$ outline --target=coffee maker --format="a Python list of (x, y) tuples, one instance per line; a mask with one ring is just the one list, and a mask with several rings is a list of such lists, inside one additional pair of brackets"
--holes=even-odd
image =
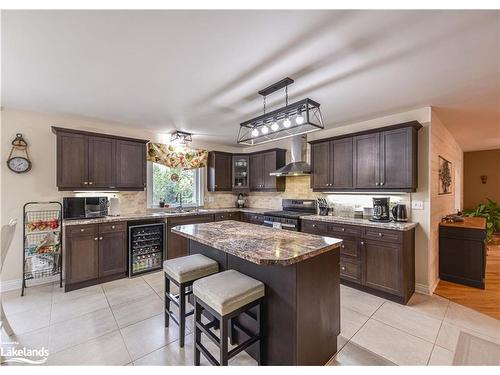
[(245, 204), (245, 198), (243, 193), (239, 193), (237, 199), (236, 204), (237, 208), (244, 208)]
[(390, 198), (386, 197), (379, 197), (377, 198), (372, 198), (373, 204), (373, 217), (369, 219), (370, 221), (379, 222), (390, 222), (389, 209)]

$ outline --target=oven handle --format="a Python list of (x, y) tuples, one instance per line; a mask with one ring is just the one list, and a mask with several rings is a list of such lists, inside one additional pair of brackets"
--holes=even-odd
[[(297, 227), (293, 224), (279, 223), (281, 227), (291, 228), (295, 228)], [(274, 225), (274, 222), (266, 220), (264, 220), (264, 224), (266, 224), (272, 226)]]

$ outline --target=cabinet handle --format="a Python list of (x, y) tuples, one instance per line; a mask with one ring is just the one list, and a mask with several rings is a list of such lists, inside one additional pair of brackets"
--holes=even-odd
[(84, 185), (88, 185), (88, 182), (86, 181), (84, 181)]
[(96, 237), (95, 236), (94, 241), (97, 241), (99, 239)]
[(93, 183), (94, 182), (89, 182), (89, 185), (92, 185)]
[(379, 237), (383, 237), (383, 234), (379, 232), (378, 235)]
[(345, 247), (344, 243), (343, 245), (342, 243), (341, 248), (344, 249)]
[(83, 232), (86, 230), (82, 228), (81, 227), (80, 231)]
[(377, 185), (375, 186), (379, 186), (379, 182), (374, 183)]
[(312, 224), (312, 227), (316, 228), (318, 226), (316, 224)]
[(99, 237), (99, 240), (103, 240), (103, 237)]
[(365, 245), (365, 242), (363, 241), (360, 242), (361, 245)]
[(345, 271), (346, 269), (345, 265), (344, 267), (343, 265), (341, 268), (342, 271)]
[(345, 228), (341, 228), (341, 231), (344, 232), (345, 230)]
[(115, 229), (115, 225), (112, 225), (111, 228), (114, 229)]
[(381, 182), (380, 185), (383, 185), (381, 186), (385, 185), (385, 182)]

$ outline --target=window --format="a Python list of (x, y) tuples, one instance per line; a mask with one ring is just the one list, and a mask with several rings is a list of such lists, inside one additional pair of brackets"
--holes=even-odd
[[(148, 207), (158, 207), (161, 199), (164, 199), (166, 205), (175, 206), (179, 205), (178, 198), (180, 192), (182, 195), (182, 202), (183, 206), (201, 206), (203, 203), (203, 194), (202, 183), (203, 169), (183, 170), (174, 168), (170, 168), (160, 164), (148, 162)], [(173, 180), (172, 177), (175, 173), (179, 176), (178, 181)]]

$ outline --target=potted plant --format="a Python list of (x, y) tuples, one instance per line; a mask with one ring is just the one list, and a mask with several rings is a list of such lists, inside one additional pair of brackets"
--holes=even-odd
[(464, 211), (464, 215), (471, 217), (483, 217), (486, 219), (487, 237), (488, 242), (491, 243), (493, 239), (493, 234), (496, 232), (500, 232), (500, 205), (496, 202), (488, 198), (486, 203), (480, 203), (475, 209), (469, 210)]

